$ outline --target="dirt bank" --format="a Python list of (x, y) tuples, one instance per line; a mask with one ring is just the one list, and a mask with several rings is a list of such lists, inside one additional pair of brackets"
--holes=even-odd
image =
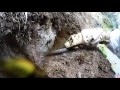
[[(110, 78), (114, 77), (114, 73), (111, 69), (110, 63), (105, 59), (101, 53), (96, 50), (92, 50), (86, 49), (81, 50), (81, 49), (76, 51), (64, 53), (64, 54), (47, 57), (44, 56), (44, 53), (48, 52), (51, 50), (55, 50), (63, 47), (65, 41), (70, 35), (81, 31), (81, 29), (86, 28), (92, 28), (100, 26), (99, 22), (93, 18), (91, 13), (85, 12), (35, 12), (28, 12), (27, 21), (26, 23), (26, 19), (25, 14), (24, 12), (14, 12), (16, 13), (11, 12), (7, 13), (8, 12), (4, 12), (0, 13), (0, 23), (1, 21), (0, 28), (0, 56), (7, 56), (11, 57), (19, 55), (25, 56), (26, 57), (33, 61), (38, 67), (42, 68), (42, 65), (46, 64), (46, 72), (47, 70), (49, 76), (59, 78), (59, 77), (64, 78), (62, 77), (71, 78), (77, 78), (75, 77), (84, 78)], [(4, 77), (6, 76), (2, 73), (0, 77)]]

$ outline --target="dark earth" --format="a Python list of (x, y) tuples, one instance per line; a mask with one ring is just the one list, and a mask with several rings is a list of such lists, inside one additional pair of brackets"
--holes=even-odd
[[(44, 56), (45, 53), (48, 52), (58, 49), (63, 48), (65, 42), (70, 35), (78, 32), (84, 27), (95, 27), (93, 21), (93, 20), (87, 13), (81, 12), (78, 14), (80, 18), (81, 22), (77, 21), (76, 17), (76, 13), (58, 12), (43, 12), (37, 13), (39, 12), (32, 13), (28, 13), (28, 20), (26, 24), (25, 23), (24, 14), (19, 12), (14, 12), (16, 13), (8, 12), (10, 13), (5, 12), (0, 14), (0, 23), (1, 21), (0, 30), (0, 55), (3, 56), (11, 57), (19, 55), (26, 57), (33, 61), (39, 68), (43, 68), (43, 66), (45, 67), (49, 77), (54, 78), (114, 78), (115, 73), (111, 70), (111, 66), (109, 62), (103, 57), (102, 53), (97, 50), (98, 49), (79, 48), (78, 50), (74, 51), (67, 52), (62, 54), (49, 56)], [(1, 72), (0, 77), (1, 78), (10, 77)], [(84, 20), (86, 19), (87, 21)]]
[(60, 55), (50, 56), (48, 56), (50, 57), (46, 59), (48, 60), (47, 69), (48, 74), (50, 77), (59, 78), (112, 78), (114, 77), (114, 73), (112, 71), (110, 67), (110, 63), (105, 59), (104, 59), (103, 55), (98, 52), (99, 51), (93, 50), (87, 50), (83, 49), (85, 50), (79, 50), (71, 52), (68, 52)]

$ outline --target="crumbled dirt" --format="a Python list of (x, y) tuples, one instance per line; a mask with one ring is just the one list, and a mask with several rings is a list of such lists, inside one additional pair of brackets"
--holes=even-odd
[(80, 50), (64, 53), (60, 55), (56, 55), (47, 57), (47, 60), (49, 60), (47, 64), (47, 71), (49, 76), (55, 78), (112, 78), (114, 77), (114, 73), (111, 69), (110, 67), (111, 67), (109, 62), (103, 57), (103, 55), (96, 50), (86, 50), (84, 49), (82, 50), (78, 49)]

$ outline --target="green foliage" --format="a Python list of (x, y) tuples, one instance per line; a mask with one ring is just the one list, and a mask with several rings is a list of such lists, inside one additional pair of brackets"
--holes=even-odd
[(103, 54), (106, 59), (107, 59), (107, 54), (106, 49), (107, 47), (103, 44), (99, 44), (98, 49), (99, 47), (99, 49)]
[(104, 29), (107, 30), (105, 29), (110, 30), (112, 30), (113, 26), (109, 20), (105, 18), (105, 20), (104, 18), (102, 23), (103, 24), (101, 24)]

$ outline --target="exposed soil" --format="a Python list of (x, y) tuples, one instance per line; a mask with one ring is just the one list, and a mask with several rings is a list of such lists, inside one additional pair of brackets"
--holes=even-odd
[[(89, 27), (94, 27), (95, 25), (94, 20), (87, 15), (87, 13), (75, 13), (55, 12), (47, 13), (43, 12), (37, 13), (38, 12), (32, 13), (28, 13), (28, 20), (26, 24), (25, 23), (24, 17), (23, 19), (24, 13), (18, 13), (2, 13), (1, 16), (2, 19), (0, 21), (1, 21), (3, 25), (1, 25), (0, 30), (0, 56), (8, 56), (10, 57), (20, 55), (25, 56), (29, 58), (37, 65), (38, 65), (41, 69), (45, 62), (47, 72), (49, 77), (56, 78), (114, 78), (114, 73), (111, 69), (111, 65), (110, 64), (97, 49), (86, 49), (86, 48), (75, 50), (77, 51), (68, 52), (58, 55), (48, 56), (50, 57), (44, 57), (44, 53), (42, 52), (45, 52), (49, 50), (55, 50), (63, 47), (64, 43), (68, 37), (72, 34), (79, 32), (82, 28)], [(0, 78), (9, 77), (1, 73), (0, 73)], [(16, 23), (16, 16), (19, 19)], [(19, 21), (22, 20), (23, 22)], [(87, 20), (86, 22), (84, 21)], [(20, 27), (22, 28), (17, 28)]]
[(74, 51), (61, 54), (62, 55), (56, 55), (47, 57), (47, 61), (48, 59), (49, 61), (47, 64), (47, 70), (48, 74), (50, 77), (59, 78), (113, 78), (114, 76), (114, 74), (110, 67), (111, 67), (109, 62), (105, 59), (104, 59), (103, 55), (96, 50), (84, 50), (86, 49), (80, 50), (81, 49)]

